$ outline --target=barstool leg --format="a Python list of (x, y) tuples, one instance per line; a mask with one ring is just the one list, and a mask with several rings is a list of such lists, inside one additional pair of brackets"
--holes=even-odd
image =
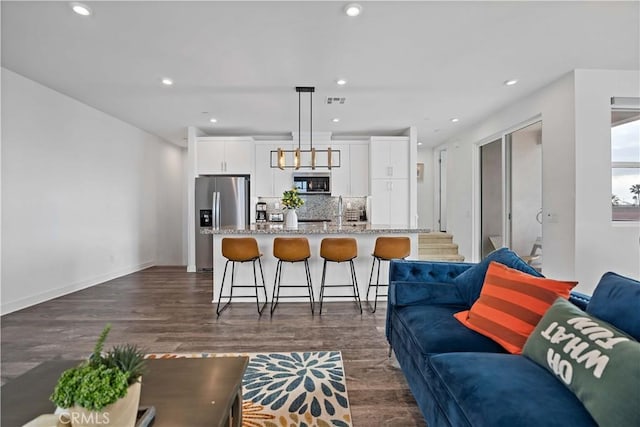
[(218, 304), (217, 303), (216, 312), (217, 316), (219, 316), (224, 309), (226, 309), (227, 305), (231, 302), (231, 298), (230, 296), (228, 303), (223, 305), (222, 309), (220, 308), (222, 303), (222, 296), (227, 269), (229, 261), (228, 259), (225, 264), (222, 281), (220, 288)]
[(372, 278), (375, 265), (376, 258), (374, 255), (372, 259), (372, 264), (370, 274), (370, 276), (368, 284), (366, 298), (368, 302), (369, 300), (369, 295), (370, 289), (372, 285)]
[(382, 260), (377, 258), (378, 265), (377, 268), (376, 290), (375, 296), (374, 307), (373, 313), (374, 311), (375, 313), (377, 306), (377, 301), (379, 293), (379, 283), (380, 269)]
[(235, 261), (232, 261), (231, 283), (229, 303), (230, 302), (231, 302), (233, 296), (233, 292), (235, 283), (235, 265), (236, 265)]
[(323, 269), (321, 282), (320, 299), (320, 308), (319, 312), (320, 316), (322, 313), (325, 284), (325, 282), (327, 261), (325, 258), (323, 265)]
[(378, 266), (378, 279), (375, 285), (376, 290), (373, 308), (370, 312), (375, 313), (377, 307), (378, 289), (379, 279), (380, 259), (374, 256), (373, 258), (372, 265), (370, 273), (369, 283), (368, 285), (366, 299), (369, 306), (371, 309), (371, 305), (369, 297), (370, 290), (373, 284), (372, 282), (372, 278), (375, 267), (377, 260)]
[(274, 280), (274, 285), (270, 311), (271, 317), (278, 303), (279, 295), (279, 290), (280, 280), (282, 261), (278, 259)]
[[(253, 271), (254, 279), (254, 286), (255, 294), (257, 309), (259, 316), (261, 315), (263, 310), (266, 305), (266, 299), (265, 297), (265, 302), (261, 308), (260, 304), (258, 292), (258, 287), (256, 270), (256, 266), (255, 265), (256, 261), (255, 258), (252, 262)], [(264, 280), (263, 282), (263, 287), (264, 285)], [(259, 257), (257, 260), (259, 261)]]
[(313, 291), (310, 272), (308, 262), (309, 261), (305, 259), (304, 261), (307, 284), (309, 292), (310, 303), (312, 315), (314, 314), (314, 302)]
[(362, 307), (359, 295), (359, 293), (356, 274), (354, 265), (353, 260), (349, 260), (350, 265), (352, 278), (352, 282), (354, 293), (354, 298), (356, 302), (361, 314), (362, 314)]
[(262, 281), (262, 287), (263, 293), (265, 300), (265, 302), (263, 306), (261, 311), (263, 311), (265, 307), (268, 303), (268, 298), (266, 288), (266, 282), (265, 282), (263, 269), (260, 258), (258, 258), (258, 262)]

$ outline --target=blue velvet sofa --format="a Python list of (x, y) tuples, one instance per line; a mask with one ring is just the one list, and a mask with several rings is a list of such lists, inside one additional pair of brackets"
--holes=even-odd
[[(400, 365), (420, 409), (429, 427), (448, 426), (526, 427), (555, 426), (598, 426), (594, 420), (574, 394), (545, 369), (523, 356), (509, 354), (494, 341), (465, 327), (454, 318), (452, 314), (468, 309), (480, 292), (470, 292), (459, 284), (460, 275), (476, 264), (394, 260), (391, 264), (386, 330), (387, 339)], [(576, 293), (571, 294), (570, 301), (590, 314), (610, 323), (639, 340), (640, 334), (640, 283), (612, 273), (606, 273), (591, 297)]]

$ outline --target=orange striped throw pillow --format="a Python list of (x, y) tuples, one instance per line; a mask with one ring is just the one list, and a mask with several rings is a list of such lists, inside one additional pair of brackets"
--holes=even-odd
[(570, 291), (578, 282), (550, 280), (552, 279), (535, 277), (515, 269), (510, 268), (496, 262), (491, 262), (486, 275), (480, 296), (469, 310), (454, 314), (454, 317), (467, 327), (490, 338), (498, 343), (511, 353), (520, 355), (526, 341), (546, 311), (558, 297), (568, 298)]

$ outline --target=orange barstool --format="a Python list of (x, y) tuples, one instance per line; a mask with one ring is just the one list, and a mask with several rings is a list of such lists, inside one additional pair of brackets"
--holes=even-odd
[[(369, 302), (369, 293), (372, 286), (375, 286), (375, 297), (372, 312), (376, 312), (379, 287), (388, 287), (388, 284), (379, 284), (380, 270), (380, 265), (382, 261), (389, 261), (392, 259), (403, 259), (410, 255), (410, 239), (407, 237), (378, 237), (376, 240), (373, 255), (372, 253), (373, 259), (366, 298)], [(372, 282), (373, 273), (377, 261), (377, 277), (375, 285)]]
[[(273, 246), (273, 256), (278, 259), (274, 281), (273, 294), (271, 304), (271, 314), (272, 316), (280, 297), (280, 287), (293, 288), (307, 288), (312, 314), (314, 313), (314, 304), (313, 291), (308, 261), (311, 255), (308, 239), (303, 237), (289, 238), (278, 237), (274, 239)], [(306, 285), (281, 285), (282, 267), (283, 262), (295, 263), (300, 262), (304, 263), (306, 278)], [(281, 298), (294, 298), (299, 297), (294, 295), (286, 295)]]
[[(222, 251), (222, 255), (227, 259), (224, 270), (216, 312), (218, 316), (225, 310), (232, 300), (234, 288), (255, 288), (255, 295), (236, 295), (236, 298), (251, 298), (255, 297), (259, 316), (263, 310), (267, 303), (267, 297), (263, 271), (261, 263), (261, 256), (256, 239), (249, 237), (247, 238), (223, 238), (221, 243)], [(235, 263), (252, 262), (253, 267), (254, 285), (235, 285)], [(223, 296), (223, 291), (228, 265), (230, 261), (232, 263), (231, 280), (231, 286), (229, 295), (223, 297), (229, 300), (221, 307)], [(262, 280), (262, 284), (258, 285), (256, 270), (256, 260), (260, 269), (260, 273)], [(258, 292), (259, 287), (262, 289), (264, 296), (264, 302), (261, 307)]]
[[(356, 273), (353, 261), (357, 256), (357, 241), (353, 238), (324, 238), (321, 242), (320, 256), (324, 259), (320, 295), (320, 314), (322, 314), (323, 298), (339, 298), (344, 296), (338, 295), (324, 295), (325, 287), (352, 287), (354, 299), (362, 315), (362, 308), (358, 288)], [(329, 285), (325, 283), (326, 275), (327, 262), (334, 262), (338, 263), (345, 262), (349, 262), (351, 274), (351, 285), (335, 284)]]

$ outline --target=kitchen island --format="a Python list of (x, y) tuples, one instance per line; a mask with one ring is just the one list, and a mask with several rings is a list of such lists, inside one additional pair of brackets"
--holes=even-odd
[[(332, 222), (323, 223), (302, 223), (295, 229), (288, 229), (282, 224), (267, 223), (261, 224), (253, 224), (245, 228), (225, 227), (218, 229), (203, 229), (204, 234), (213, 234), (213, 302), (217, 304), (226, 260), (221, 254), (221, 240), (225, 237), (255, 237), (262, 255), (262, 263), (267, 293), (270, 301), (272, 296), (275, 271), (277, 260), (273, 256), (273, 238), (278, 237), (306, 237), (309, 241), (311, 252), (309, 263), (315, 301), (319, 299), (323, 259), (319, 256), (321, 240), (325, 237), (354, 237), (358, 245), (358, 256), (354, 261), (361, 300), (365, 301), (376, 237), (384, 236), (409, 237), (411, 244), (411, 254), (408, 259), (418, 259), (418, 233), (428, 233), (430, 229), (408, 228), (345, 222), (341, 224)], [(348, 284), (350, 280), (349, 263), (328, 263), (326, 284)], [(306, 284), (303, 264), (283, 263), (282, 284)], [(250, 262), (236, 266), (236, 284), (253, 284), (253, 270)], [(346, 296), (342, 298), (331, 298), (324, 301), (347, 301), (352, 299), (349, 288), (334, 288), (329, 290), (333, 294)], [(388, 283), (388, 263), (383, 263), (380, 272), (381, 283)], [(234, 290), (234, 295), (252, 295), (252, 289), (240, 288)], [(309, 301), (305, 295), (301, 294), (300, 298), (281, 299), (281, 303), (289, 301)], [(286, 295), (290, 292), (305, 292), (301, 289), (281, 288), (281, 295)], [(226, 280), (225, 291), (226, 295), (230, 285), (230, 268)], [(248, 302), (252, 300), (244, 298), (235, 301)], [(380, 291), (386, 295), (386, 288)], [(370, 298), (375, 296), (372, 290)], [(259, 282), (259, 270), (257, 269)]]

